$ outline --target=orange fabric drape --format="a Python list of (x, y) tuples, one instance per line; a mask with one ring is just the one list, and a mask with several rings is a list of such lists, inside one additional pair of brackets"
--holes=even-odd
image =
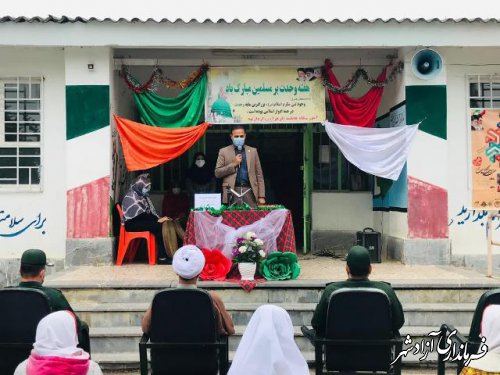
[(176, 158), (185, 152), (204, 135), (209, 124), (205, 123), (196, 126), (177, 128), (162, 128), (146, 125), (113, 115), (117, 126), (128, 171), (132, 171), (148, 169), (167, 162)]

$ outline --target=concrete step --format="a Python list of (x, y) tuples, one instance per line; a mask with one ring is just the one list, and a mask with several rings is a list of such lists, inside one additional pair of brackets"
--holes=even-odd
[[(92, 352), (100, 355), (103, 354), (121, 353), (138, 351), (138, 346), (142, 333), (141, 328), (137, 326), (135, 327), (110, 327), (92, 328), (90, 333), (91, 337)], [(410, 334), (413, 343), (425, 341), (429, 341), (428, 333), (436, 329), (434, 327), (420, 326), (408, 326), (402, 328), (401, 334), (404, 338)], [(309, 341), (302, 334), (299, 326), (294, 326), (294, 332), (295, 340), (302, 353), (314, 352), (313, 347)], [(229, 351), (236, 351), (246, 326), (235, 326), (236, 334), (229, 337)], [(469, 332), (467, 327), (456, 327), (459, 331), (465, 334)], [(423, 355), (421, 354), (417, 356), (410, 355), (407, 360), (414, 360)]]
[[(317, 303), (324, 288), (324, 284), (320, 284), (315, 287), (294, 287), (286, 288), (260, 287), (261, 283), (250, 293), (245, 293), (239, 286), (232, 284), (232, 287), (207, 287), (206, 290), (215, 290), (226, 303), (242, 301), (257, 303), (284, 303), (288, 302), (311, 303)], [(123, 302), (150, 303), (155, 293), (162, 289), (157, 287), (140, 288), (97, 287), (64, 287), (60, 288), (70, 303), (119, 303)], [(476, 303), (481, 296), (488, 288), (466, 288), (462, 289), (449, 287), (445, 288), (441, 287), (432, 288), (428, 286), (423, 288), (395, 287), (396, 293), (403, 304), (408, 303)]]
[[(442, 323), (447, 322), (457, 326), (467, 326), (471, 323), (476, 304), (470, 303), (408, 303), (403, 304), (406, 326), (420, 326), (439, 327)], [(84, 303), (82, 304), (74, 304), (73, 307), (77, 314), (92, 327), (107, 327), (114, 326), (118, 327), (139, 326), (143, 315), (150, 303), (107, 303), (93, 304)], [(294, 325), (298, 326), (310, 324), (316, 304), (312, 303), (275, 303), (288, 311)], [(235, 325), (246, 325), (254, 312), (262, 303), (241, 302), (243, 303), (226, 303), (226, 308), (232, 316)]]

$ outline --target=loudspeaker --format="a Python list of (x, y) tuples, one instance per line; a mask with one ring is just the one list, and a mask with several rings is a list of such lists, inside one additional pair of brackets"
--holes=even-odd
[(430, 80), (435, 78), (442, 70), (443, 62), (442, 58), (439, 53), (431, 49), (423, 49), (414, 54), (411, 61), (411, 65), (412, 71), (415, 76), (423, 80)]
[(356, 239), (357, 244), (366, 247), (370, 255), (371, 261), (373, 263), (381, 263), (381, 233), (375, 231), (371, 228), (364, 228), (363, 231), (356, 232)]

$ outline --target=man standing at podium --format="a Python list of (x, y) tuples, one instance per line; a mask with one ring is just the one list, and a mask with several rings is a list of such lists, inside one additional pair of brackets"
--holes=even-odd
[[(215, 176), (222, 179), (223, 196), (222, 200), (224, 204), (241, 204), (245, 203), (254, 208), (258, 204), (265, 205), (265, 187), (263, 174), (257, 149), (249, 146), (245, 145), (246, 132), (243, 126), (237, 125), (232, 128), (231, 135), (232, 145), (220, 149), (219, 152), (215, 170)], [(231, 190), (237, 193), (236, 196)]]

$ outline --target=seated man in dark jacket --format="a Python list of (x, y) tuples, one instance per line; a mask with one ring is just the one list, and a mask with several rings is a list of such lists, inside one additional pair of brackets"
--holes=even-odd
[(348, 251), (346, 270), (348, 277), (347, 281), (334, 282), (327, 285), (316, 308), (311, 322), (313, 329), (308, 329), (302, 326), (302, 331), (306, 337), (313, 340), (317, 336), (324, 337), (326, 326), (326, 322), (329, 302), (331, 294), (335, 291), (342, 288), (374, 288), (382, 290), (388, 297), (391, 303), (392, 315), (392, 329), (396, 332), (404, 325), (404, 315), (402, 306), (392, 287), (389, 283), (369, 280), (368, 277), (372, 270), (369, 253), (367, 249), (361, 246), (354, 246)]
[[(36, 249), (29, 249), (24, 252), (21, 258), (21, 264), (20, 268), (21, 282), (19, 283), (19, 287), (30, 288), (37, 289), (41, 291), (48, 297), (52, 312), (63, 310), (69, 310), (73, 312), (73, 310), (68, 302), (60, 290), (43, 286), (45, 275), (45, 266), (53, 266), (53, 264), (47, 263), (46, 255), (42, 250)], [(87, 324), (79, 319), (76, 315), (79, 344), (80, 347), (89, 352), (90, 343), (88, 341), (88, 333), (89, 329)]]

